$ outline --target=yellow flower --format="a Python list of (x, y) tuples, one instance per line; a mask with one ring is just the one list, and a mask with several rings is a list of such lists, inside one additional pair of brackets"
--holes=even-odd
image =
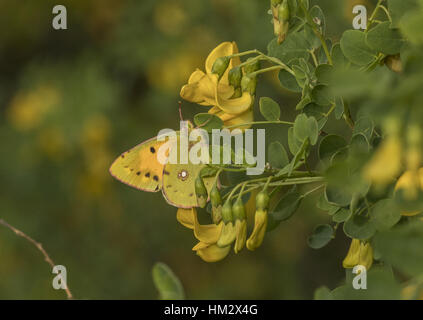
[(258, 209), (255, 214), (255, 218), (254, 223), (255, 223), (254, 228), (252, 233), (247, 241), (246, 245), (249, 250), (254, 250), (258, 248), (262, 243), (266, 232), (268, 217), (267, 210), (259, 209)]
[(230, 246), (220, 247), (216, 244), (221, 234), (223, 226), (223, 221), (218, 224), (201, 225), (198, 220), (196, 208), (186, 209), (179, 208), (177, 212), (177, 220), (186, 227), (193, 230), (195, 236), (200, 242), (192, 248), (205, 262), (216, 262), (225, 258), (230, 250)]
[[(417, 195), (418, 189), (423, 190), (423, 168), (419, 168), (417, 175), (414, 171), (407, 171), (401, 176), (397, 182), (395, 187), (395, 191), (399, 190), (399, 189), (403, 190), (405, 197), (412, 199)], [(402, 215), (407, 216), (414, 216), (419, 214), (423, 212), (423, 207), (422, 210), (411, 212), (402, 212)]]
[(385, 140), (376, 152), (373, 157), (364, 169), (364, 175), (367, 180), (378, 185), (385, 185), (392, 182), (401, 170), (401, 142), (399, 138), (400, 137), (392, 136)]
[(268, 219), (268, 209), (270, 198), (266, 190), (264, 190), (257, 194), (255, 201), (256, 201), (256, 210), (254, 218), (254, 228), (252, 233), (247, 241), (246, 245), (249, 250), (254, 250), (258, 248), (262, 243), (266, 232)]
[(219, 58), (226, 57), (239, 52), (235, 42), (224, 42), (211, 51), (206, 60), (205, 67), (206, 73), (198, 69), (192, 73), (186, 85), (182, 87), (180, 94), (183, 99), (195, 103), (205, 106), (211, 106), (209, 113), (219, 116), (223, 121), (226, 126), (236, 125), (244, 123), (251, 122), (253, 118), (253, 113), (252, 108), (253, 98), (249, 92), (242, 92), (240, 97), (233, 97), (235, 92), (235, 88), (229, 84), (228, 74), (230, 70), (240, 64), (240, 59), (237, 57), (230, 59), (229, 65), (220, 79), (218, 75), (212, 72), (212, 68), (215, 62)]
[(357, 239), (353, 239), (346, 257), (343, 261), (343, 268), (353, 268), (358, 265), (362, 265), (366, 267), (367, 271), (372, 266), (373, 260), (373, 250), (369, 242), (365, 243)]

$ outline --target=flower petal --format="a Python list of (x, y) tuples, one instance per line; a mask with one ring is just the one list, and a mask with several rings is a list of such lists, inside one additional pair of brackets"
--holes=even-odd
[(254, 228), (252, 233), (247, 241), (246, 245), (249, 250), (254, 250), (258, 248), (262, 243), (266, 232), (268, 218), (267, 211), (265, 210), (257, 210), (255, 214), (255, 218), (254, 223), (255, 223)]
[(204, 225), (199, 224), (198, 220), (196, 215), (195, 214), (194, 230), (194, 234), (196, 238), (200, 241), (205, 243), (212, 244), (217, 242), (222, 230), (223, 223), (219, 223), (218, 225), (214, 224)]
[(209, 262), (216, 262), (221, 260), (225, 258), (228, 254), (230, 250), (230, 246), (225, 247), (221, 248), (214, 244), (203, 248), (197, 249), (196, 252), (204, 261)]
[(230, 99), (226, 99), (222, 96), (219, 96), (217, 92), (216, 93), (216, 104), (223, 112), (237, 115), (245, 112), (250, 109), (251, 105), (252, 105), (253, 99), (249, 92), (243, 92), (242, 96), (238, 98)]
[(367, 271), (370, 268), (373, 262), (373, 250), (370, 243), (364, 243), (357, 239), (353, 239), (346, 257), (343, 261), (343, 268), (353, 268), (358, 265), (362, 265), (366, 267)]
[(178, 222), (182, 224), (184, 226), (190, 229), (194, 229), (195, 219), (195, 217), (193, 209), (195, 208), (187, 209), (179, 208), (177, 211), (177, 218)]

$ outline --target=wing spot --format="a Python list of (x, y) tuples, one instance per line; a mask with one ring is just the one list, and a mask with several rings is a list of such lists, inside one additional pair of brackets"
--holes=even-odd
[(141, 173), (140, 171), (139, 171), (135, 174), (139, 176)]
[(189, 176), (188, 172), (185, 170), (181, 170), (178, 174), (178, 178), (183, 181), (187, 180)]
[(150, 177), (150, 173), (148, 171), (145, 175), (145, 177), (149, 178)]
[(152, 152), (154, 154), (156, 150), (155, 149), (154, 147), (150, 147), (151, 154)]
[(156, 175), (152, 178), (156, 181), (159, 181), (159, 177)]
[(163, 174), (168, 175), (169, 175), (171, 174), (167, 171), (165, 170), (164, 169)]

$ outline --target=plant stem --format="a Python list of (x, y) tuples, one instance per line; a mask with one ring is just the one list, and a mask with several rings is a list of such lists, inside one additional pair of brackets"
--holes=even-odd
[(249, 74), (246, 75), (249, 77), (253, 77), (258, 75), (264, 73), (272, 71), (284, 69), (282, 66), (271, 66), (273, 67), (266, 68), (253, 72)]
[(280, 124), (291, 125), (295, 124), (293, 122), (285, 121), (259, 121), (255, 122), (252, 122), (235, 125), (224, 127), (224, 129), (230, 129), (240, 127), (253, 125), (268, 124)]
[(370, 27), (373, 23), (377, 13), (379, 10), (382, 4), (383, 0), (378, 0), (378, 2), (372, 14), (369, 19), (365, 32), (366, 33), (367, 33)]

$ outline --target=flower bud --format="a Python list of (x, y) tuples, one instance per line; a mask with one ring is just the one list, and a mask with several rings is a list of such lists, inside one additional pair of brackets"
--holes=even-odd
[(231, 59), (227, 56), (223, 57), (220, 57), (216, 59), (212, 67), (212, 73), (217, 74), (219, 77), (220, 79), (225, 72), (228, 67), (230, 60)]
[(226, 201), (224, 205), (223, 204), (222, 213), (222, 218), (224, 223), (226, 224), (233, 221), (232, 207), (230, 201)]
[(212, 218), (214, 223), (217, 224), (222, 220), (222, 200), (221, 195), (218, 189), (216, 183), (211, 190), (210, 194), (210, 198), (212, 206)]
[[(246, 74), (252, 73), (259, 70), (260, 68), (260, 61), (258, 60), (251, 62), (245, 65), (244, 70)], [(248, 57), (247, 62), (253, 59), (254, 58), (249, 58)]]
[(241, 81), (241, 88), (243, 92), (248, 92), (252, 95), (255, 95), (256, 88), (257, 84), (257, 80), (256, 77), (252, 78), (246, 75), (244, 75)]
[(229, 245), (235, 240), (236, 236), (236, 232), (233, 220), (232, 206), (230, 201), (226, 201), (222, 209), (222, 218), (224, 223), (221, 232), (220, 236), (216, 244), (220, 247), (224, 247)]
[(247, 225), (245, 208), (244, 204), (241, 199), (238, 199), (234, 204), (232, 209), (235, 222), (235, 229), (236, 237), (235, 241), (234, 250), (236, 254), (240, 251), (241, 251), (244, 246), (246, 241), (247, 231)]
[(256, 199), (256, 209), (259, 210), (267, 210), (269, 204), (270, 198), (267, 192), (264, 190), (257, 194)]
[(290, 13), (289, 9), (288, 0), (284, 0), (280, 6), (279, 5), (278, 13), (279, 21), (281, 22), (285, 22), (289, 20), (290, 18)]
[(243, 203), (241, 199), (237, 199), (234, 204), (232, 208), (233, 218), (235, 221), (238, 220), (245, 220), (246, 216), (244, 203)]
[(198, 176), (196, 179), (195, 184), (195, 191), (197, 199), (197, 203), (199, 207), (204, 208), (206, 205), (208, 196), (207, 191), (207, 190), (201, 177), (202, 176)]
[(384, 61), (386, 66), (392, 71), (397, 73), (401, 73), (403, 70), (402, 62), (399, 54), (395, 55), (389, 55)]
[(240, 67), (235, 67), (229, 71), (228, 76), (229, 84), (235, 88), (236, 88), (240, 87), (241, 83), (242, 75), (242, 71)]

